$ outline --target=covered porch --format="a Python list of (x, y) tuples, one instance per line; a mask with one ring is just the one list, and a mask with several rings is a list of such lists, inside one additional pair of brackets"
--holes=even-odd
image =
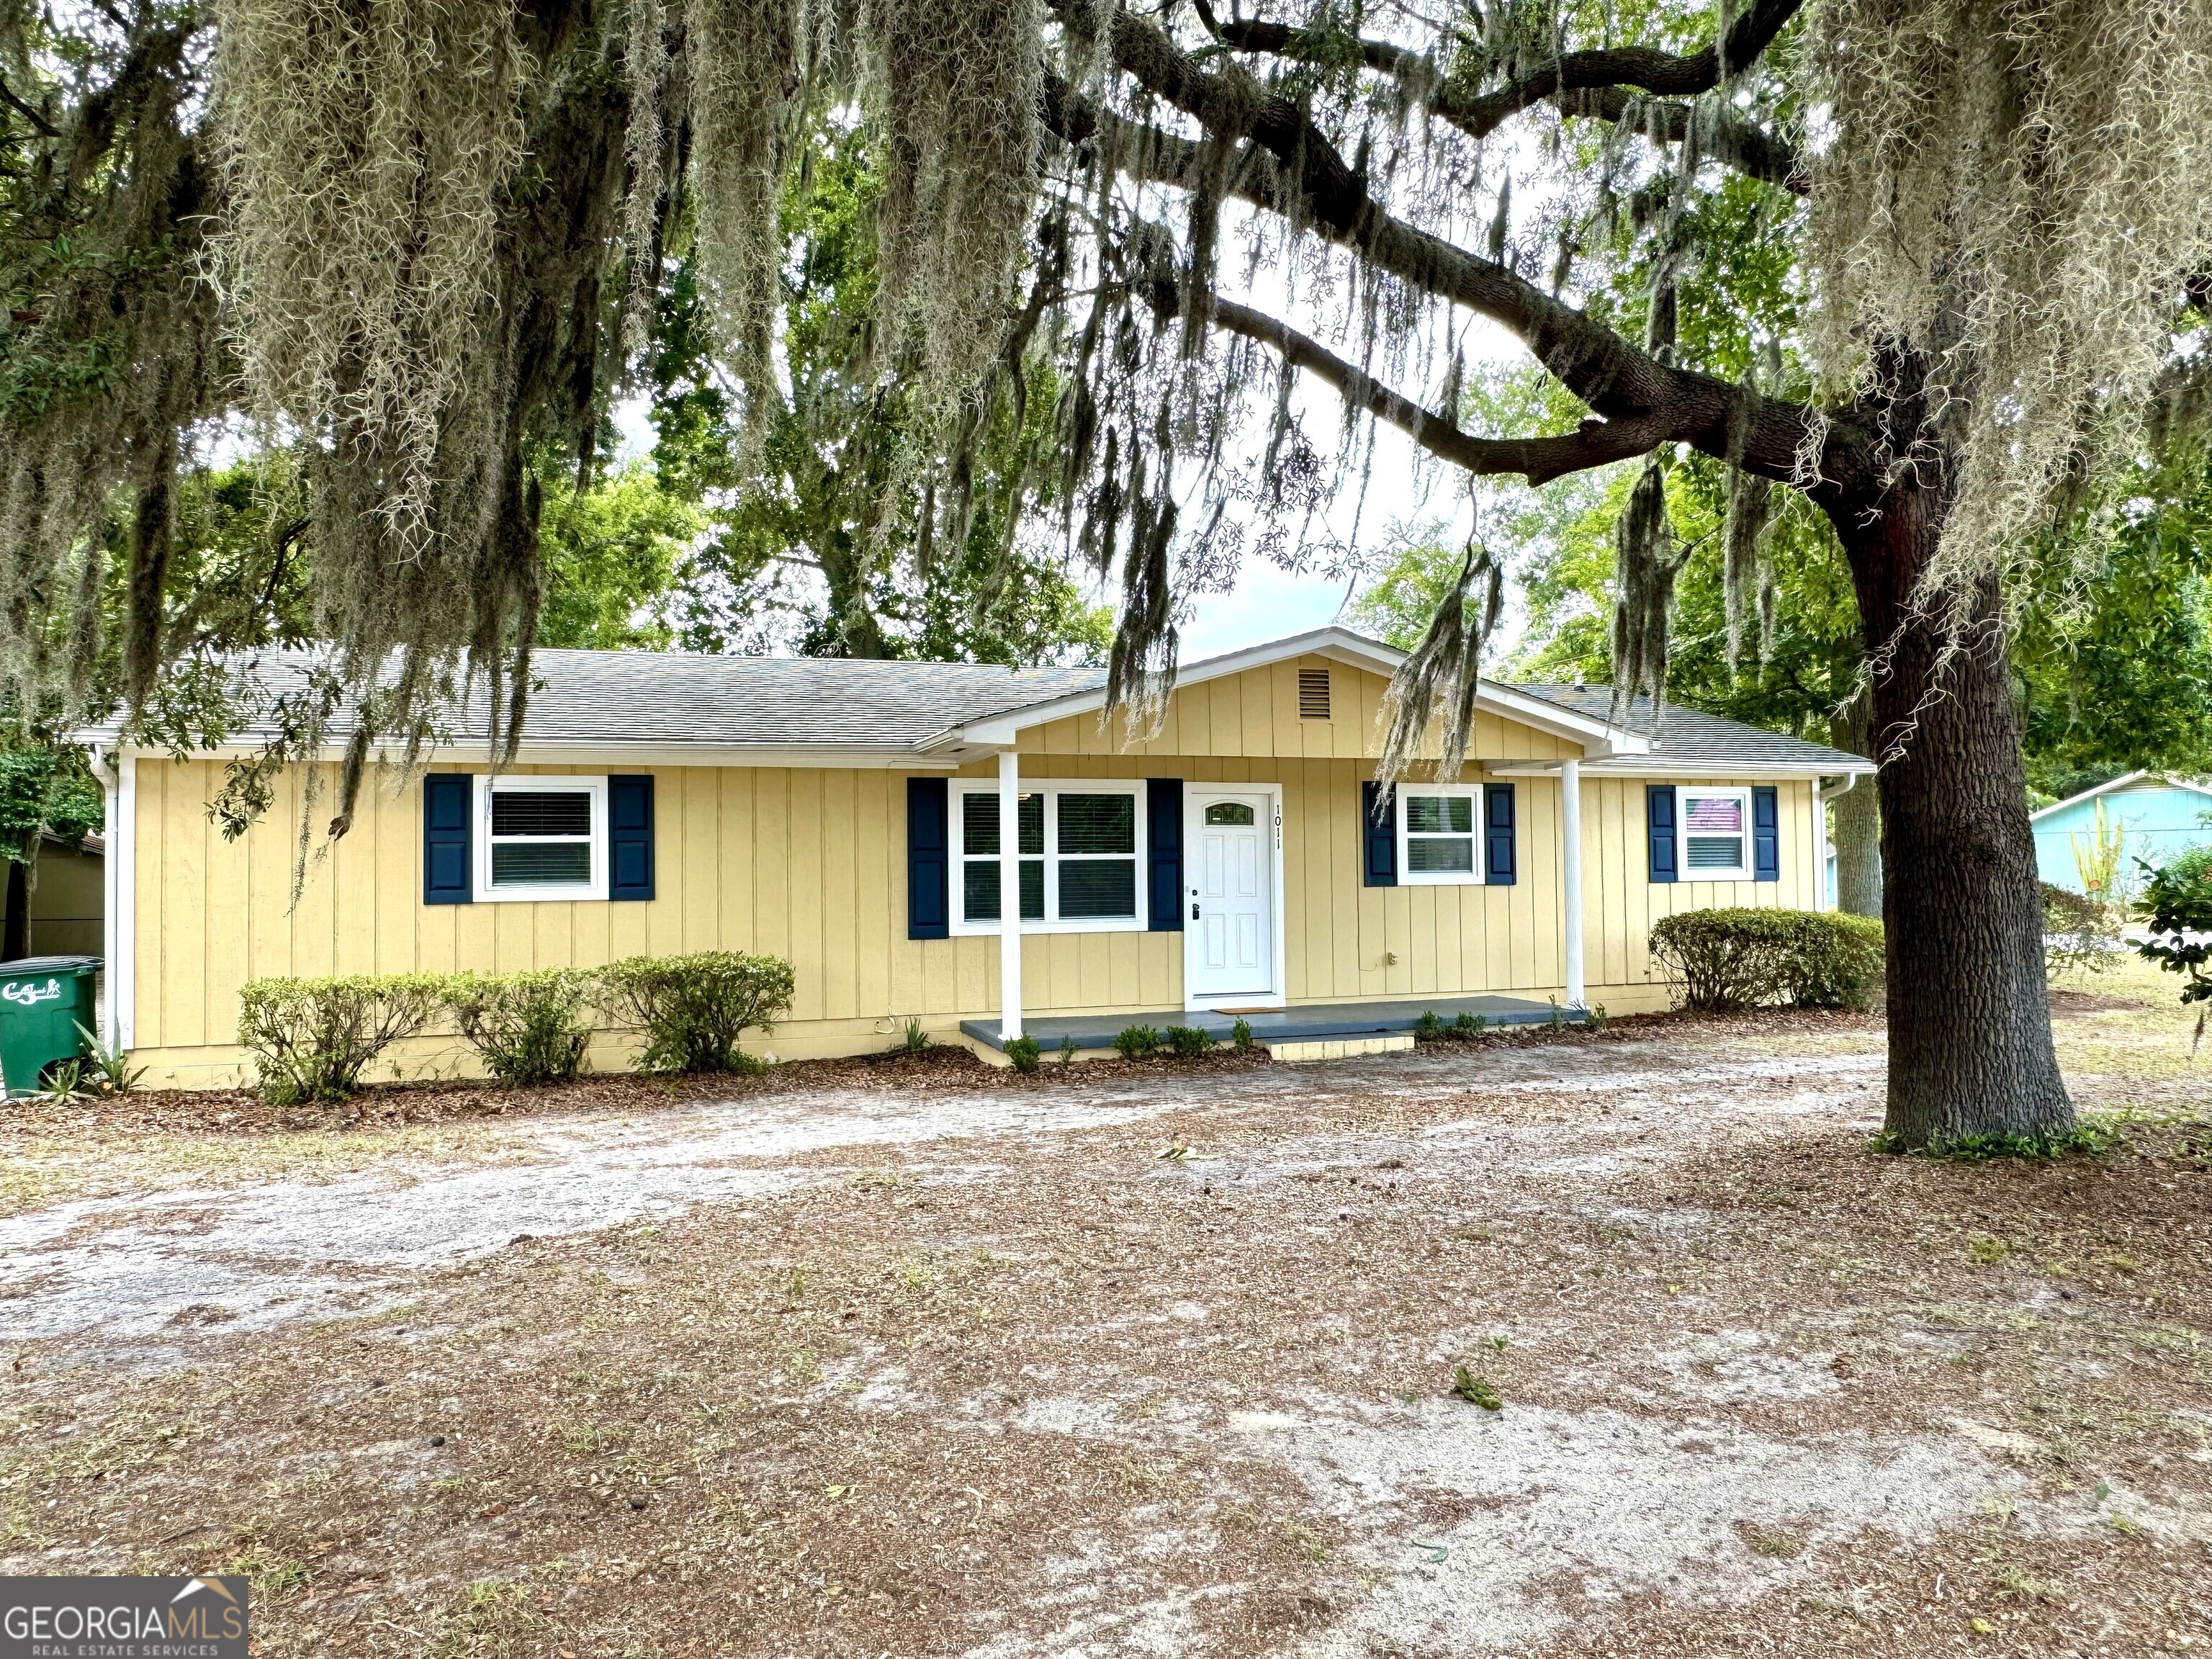
[[(1411, 1033), (1427, 1012), (1449, 1025), (1463, 1013), (1480, 1017), (1490, 1025), (1543, 1024), (1571, 1013), (1550, 1003), (1492, 994), (1472, 996), (1314, 1004), (1244, 1012), (1255, 1042), (1266, 1045), (1371, 1039)], [(1229, 1041), (1239, 1015), (1235, 1010), (1174, 1010), (1043, 1018), (1023, 1020), (1015, 1033), (1030, 1036), (1047, 1053), (1061, 1049), (1070, 1038), (1078, 1050), (1110, 1048), (1117, 1034), (1131, 1025), (1149, 1025), (1161, 1031), (1172, 1025), (1194, 1026), (1218, 1041)], [(1007, 1040), (1000, 1020), (979, 1018), (961, 1022), (961, 1033), (975, 1042), (1003, 1053)]]

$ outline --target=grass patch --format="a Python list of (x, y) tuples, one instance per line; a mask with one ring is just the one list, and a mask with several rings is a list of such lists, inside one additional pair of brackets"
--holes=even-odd
[(1455, 1370), (1451, 1391), (1454, 1396), (1490, 1412), (1501, 1411), (1504, 1401), (1497, 1389), (1485, 1378), (1473, 1372), (1470, 1367), (1462, 1363)]
[(2004, 1159), (2051, 1160), (2075, 1155), (2102, 1157), (2126, 1149), (2129, 1140), (2124, 1126), (2136, 1120), (2120, 1112), (2084, 1114), (2071, 1130), (2049, 1134), (1977, 1134), (1933, 1140), (1919, 1147), (1909, 1147), (1886, 1130), (1870, 1138), (1873, 1150), (1885, 1154), (1911, 1156), (1939, 1162), (1968, 1164)]

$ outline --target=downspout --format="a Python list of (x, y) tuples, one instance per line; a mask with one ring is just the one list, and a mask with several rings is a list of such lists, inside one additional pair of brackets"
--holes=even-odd
[(1823, 787), (1824, 780), (1817, 776), (1813, 781), (1814, 869), (1815, 883), (1815, 910), (1826, 911), (1837, 908), (1830, 895), (1827, 867), (1828, 833), (1826, 811), (1831, 801), (1850, 793), (1856, 786), (1857, 773), (1842, 774), (1842, 787), (1831, 792)]

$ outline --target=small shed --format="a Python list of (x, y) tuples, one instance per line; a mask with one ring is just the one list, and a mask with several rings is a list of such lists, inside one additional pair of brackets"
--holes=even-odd
[(2095, 838), (2100, 806), (2107, 834), (2118, 831), (2123, 837), (2123, 872), (2138, 874), (2134, 861), (2139, 859), (2156, 868), (2183, 850), (2212, 842), (2212, 781), (2179, 778), (2139, 769), (2031, 813), (2040, 879), (2075, 893), (2084, 890), (2076, 848), (2088, 848)]

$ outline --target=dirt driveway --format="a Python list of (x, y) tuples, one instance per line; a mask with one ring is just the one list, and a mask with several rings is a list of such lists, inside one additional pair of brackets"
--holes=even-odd
[(444, 1124), (20, 1134), (0, 1228), (9, 1361), (0, 1430), (0, 1571), (247, 1571), (269, 1655), (1275, 1655), (2143, 1653), (2212, 1649), (2212, 1085), (2173, 1014), (2075, 998), (2057, 1024), (2077, 1097), (2127, 1119), (2112, 1152), (2044, 1164), (1940, 1164), (1872, 1153), (1882, 1074), (1877, 1024), (1782, 1015), (1295, 1067), (1097, 1068), (1023, 1085), (945, 1066), (788, 1075), (741, 1095)]

